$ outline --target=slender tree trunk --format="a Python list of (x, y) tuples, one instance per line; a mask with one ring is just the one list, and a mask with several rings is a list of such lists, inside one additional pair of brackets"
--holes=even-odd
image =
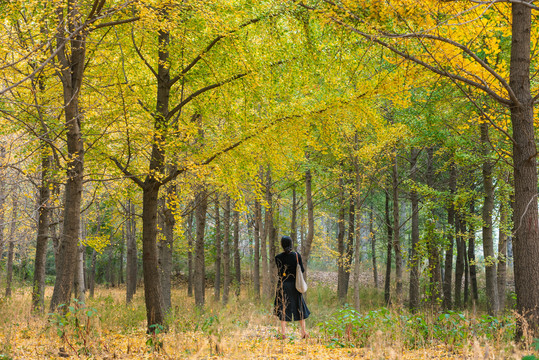
[(84, 258), (85, 246), (81, 244), (78, 249), (78, 255), (76, 272), (74, 282), (74, 297), (81, 303), (86, 303), (86, 295), (85, 293), (86, 289), (84, 279)]
[[(4, 244), (5, 240), (4, 238), (5, 216), (5, 201), (6, 197), (5, 184), (6, 177), (5, 175), (5, 171), (4, 167), (0, 167), (0, 262), (3, 258), (4, 248)], [(5, 153), (5, 148), (0, 143), (0, 163), (4, 165)]]
[(94, 249), (92, 253), (91, 264), (91, 269), (89, 277), (89, 297), (92, 298), (94, 297), (95, 287), (95, 283), (96, 265), (97, 251)]
[(505, 303), (507, 275), (507, 243), (508, 237), (505, 231), (504, 227), (507, 221), (508, 216), (507, 213), (507, 206), (502, 200), (500, 207), (500, 218), (499, 237), (498, 246), (497, 269), (498, 302), (500, 311), (503, 311), (505, 307)]
[[(418, 248), (420, 239), (419, 236), (419, 198), (416, 190), (413, 187), (410, 193), (412, 213), (411, 218), (411, 246), (410, 279), (409, 297), (410, 301), (409, 307), (413, 311), (418, 311), (420, 304), (420, 272), (421, 256)], [(415, 184), (417, 180), (417, 159), (419, 155), (419, 150), (416, 148), (411, 148), (411, 166), (410, 175), (411, 181)]]
[(255, 209), (254, 234), (254, 284), (255, 298), (260, 300), (260, 242), (261, 218), (261, 204), (257, 199), (254, 204)]
[(356, 195), (355, 214), (357, 218), (357, 225), (355, 230), (356, 234), (354, 248), (354, 309), (359, 312), (361, 304), (360, 303), (360, 260), (361, 242), (361, 234), (362, 216), (360, 211), (359, 190)]
[(241, 271), (240, 262), (239, 239), (239, 228), (240, 224), (239, 217), (239, 211), (235, 209), (234, 212), (234, 257), (235, 279), (235, 293), (236, 297), (240, 297), (241, 285)]
[(346, 300), (345, 280), (346, 262), (345, 245), (344, 241), (345, 235), (345, 215), (346, 211), (345, 206), (346, 202), (345, 201), (344, 176), (345, 175), (341, 175), (339, 182), (339, 205), (337, 225), (337, 240), (338, 262), (337, 264), (338, 268), (337, 292), (339, 300), (343, 304)]
[[(475, 229), (472, 223), (470, 223), (468, 229), (469, 229), (468, 250), (468, 259), (470, 278), (470, 283), (472, 288), (472, 292), (473, 300), (476, 301), (478, 300), (478, 295), (477, 274), (475, 262)], [(470, 212), (472, 215), (475, 211), (473, 199), (470, 205)]]
[(135, 209), (135, 205), (128, 199), (127, 206), (126, 232), (127, 238), (127, 248), (126, 271), (126, 304), (131, 302), (136, 291), (137, 283), (137, 253), (136, 232)]
[(373, 271), (374, 285), (377, 290), (379, 286), (378, 279), (378, 273), (376, 255), (376, 235), (374, 231), (374, 213), (372, 204), (370, 205), (369, 218), (369, 236), (371, 244), (372, 261)]
[(465, 230), (463, 226), (464, 222), (459, 214), (455, 214), (456, 217), (455, 222), (455, 231), (456, 235), (457, 251), (455, 269), (455, 290), (454, 299), (456, 308), (460, 308), (462, 303), (461, 304), (462, 295), (462, 282), (464, 273), (465, 263), (465, 242), (463, 236)]
[[(430, 275), (430, 282), (429, 286), (431, 303), (435, 304), (439, 298), (441, 282), (441, 276), (440, 255), (438, 245), (434, 243), (435, 237), (433, 232), (435, 224), (432, 224), (429, 229), (429, 233), (427, 241), (427, 246)], [(434, 147), (427, 148), (427, 165), (426, 178), (428, 187), (434, 190), (434, 182), (435, 184), (433, 165)]]
[(221, 227), (220, 220), (221, 222), (220, 213), (220, 207), (219, 194), (216, 194), (215, 203), (215, 249), (216, 253), (215, 262), (215, 270), (214, 293), (214, 298), (216, 302), (220, 301), (221, 275)]
[[(164, 238), (159, 241), (159, 259), (160, 277), (162, 290), (164, 310), (165, 313), (169, 311), (171, 307), (171, 278), (173, 262), (174, 230), (176, 222), (175, 217), (177, 199), (176, 198), (176, 194), (177, 190), (175, 184), (169, 184), (166, 188), (166, 192), (165, 199), (162, 200), (163, 218), (163, 228)], [(171, 167), (170, 171), (175, 171), (175, 167)]]
[(264, 297), (269, 298), (270, 296), (270, 284), (269, 261), (273, 261), (273, 259), (268, 258), (268, 254), (270, 239), (270, 234), (272, 226), (272, 212), (271, 189), (271, 169), (268, 167), (266, 175), (266, 179), (265, 192), (266, 203), (264, 225), (264, 229), (262, 237), (262, 242), (261, 246), (262, 250), (262, 283), (263, 293)]
[(305, 269), (305, 279), (307, 276), (308, 269), (307, 271), (308, 262), (310, 255), (312, 244), (314, 237), (314, 208), (312, 196), (312, 175), (310, 169), (307, 169), (305, 176), (306, 199), (307, 205), (307, 220), (308, 224), (307, 235), (305, 239), (305, 244), (303, 258), (303, 262)]
[[(465, 305), (468, 304), (469, 298), (469, 293), (470, 273), (470, 269), (469, 258), (466, 246), (470, 247), (470, 244), (466, 241), (469, 235), (466, 235), (466, 239), (464, 241), (464, 297), (463, 306), (467, 306)], [(465, 228), (463, 226), (463, 232)]]
[(11, 297), (12, 291), (13, 264), (14, 253), (15, 233), (17, 226), (18, 197), (17, 192), (12, 192), (12, 216), (10, 225), (9, 236), (8, 243), (9, 241), (8, 250), (8, 255), (6, 269), (6, 284), (5, 297)]
[(398, 189), (398, 172), (397, 155), (395, 150), (392, 169), (392, 186), (393, 208), (393, 248), (395, 252), (395, 266), (396, 270), (395, 273), (396, 287), (395, 296), (397, 305), (402, 303), (402, 274), (403, 273), (402, 266), (403, 262), (400, 241), (400, 229), (399, 212)]
[(482, 166), (484, 193), (485, 191), (482, 211), (483, 229), (482, 227), (484, 257), (485, 261), (486, 284), (487, 306), (487, 310), (490, 315), (497, 315), (499, 311), (496, 271), (496, 265), (493, 238), (493, 227), (492, 214), (494, 206), (494, 187), (492, 178), (493, 174), (493, 165), (490, 159), (489, 124), (485, 121), (480, 124), (482, 152), (484, 158)]
[(353, 189), (350, 193), (349, 205), (348, 220), (348, 236), (346, 248), (345, 259), (345, 267), (346, 265), (344, 276), (344, 300), (347, 296), (352, 263), (352, 259), (354, 252), (355, 221), (355, 201), (354, 192)]
[(202, 188), (197, 194), (195, 199), (196, 205), (196, 232), (195, 255), (194, 282), (195, 304), (200, 307), (204, 306), (205, 300), (205, 269), (204, 246), (205, 227), (206, 223), (207, 201), (207, 192), (205, 188)]
[[(86, 46), (86, 32), (80, 32), (70, 40), (70, 55), (66, 56), (65, 51), (60, 51), (57, 56), (59, 63), (59, 72), (63, 89), (63, 98), (66, 134), (67, 156), (64, 205), (63, 226), (58, 255), (59, 263), (55, 284), (50, 304), (50, 309), (53, 313), (60, 304), (69, 304), (72, 291), (73, 281), (77, 264), (80, 227), (80, 209), (83, 186), (84, 158), (84, 151), (82, 127), (83, 117), (79, 102), (85, 64)], [(71, 33), (80, 23), (81, 17), (75, 6), (68, 11), (67, 19), (68, 29)], [(64, 31), (65, 27), (59, 26), (60, 31), (57, 35), (58, 45), (67, 37)], [(57, 12), (59, 19), (64, 19), (63, 10), (60, 6)]]
[(295, 184), (292, 189), (292, 194), (291, 215), (291, 228), (290, 235), (295, 245), (298, 245), (297, 238), (297, 206), (296, 191)]
[(453, 204), (454, 199), (453, 198), (456, 192), (456, 180), (457, 176), (456, 171), (455, 164), (451, 162), (450, 168), (449, 181), (450, 195), (451, 193), (450, 202), (447, 209), (449, 230), (447, 232), (447, 240), (444, 271), (445, 275), (443, 281), (443, 307), (446, 309), (452, 309), (452, 290), (453, 256), (455, 225), (455, 208)]
[(230, 197), (227, 196), (224, 215), (224, 228), (223, 251), (223, 276), (224, 280), (223, 285), (223, 299), (222, 297), (223, 304), (227, 304), (229, 299), (229, 295), (231, 280), (230, 267), (230, 224), (231, 206), (231, 202)]
[(393, 231), (390, 220), (389, 199), (389, 195), (386, 191), (385, 198), (385, 217), (387, 232), (387, 254), (386, 269), (384, 289), (384, 298), (385, 304), (389, 306), (391, 303), (390, 291), (391, 271), (392, 253)]
[[(48, 153), (48, 148), (45, 147), (42, 151), (41, 168), (41, 184), (39, 189), (38, 212), (37, 236), (34, 275), (32, 293), (32, 311), (44, 313), (45, 278), (47, 247), (49, 234), (50, 216), (50, 208), (49, 203), (51, 194), (50, 187), (51, 156)], [(0, 189), (0, 199), (2, 196)], [(0, 223), (4, 220), (0, 218)], [(3, 206), (0, 202), (0, 208)]]
[(188, 288), (188, 296), (191, 297), (193, 296), (193, 228), (193, 212), (188, 217), (188, 230), (187, 228), (188, 236), (188, 251), (187, 255), (188, 259), (188, 272), (187, 276)]

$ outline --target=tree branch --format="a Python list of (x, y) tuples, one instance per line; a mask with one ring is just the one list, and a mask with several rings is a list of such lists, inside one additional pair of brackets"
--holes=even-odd
[(128, 178), (135, 182), (138, 186), (142, 188), (144, 187), (144, 183), (137, 177), (130, 172), (127, 168), (122, 165), (119, 160), (112, 156), (108, 156), (108, 158), (114, 162), (115, 164), (126, 176)]

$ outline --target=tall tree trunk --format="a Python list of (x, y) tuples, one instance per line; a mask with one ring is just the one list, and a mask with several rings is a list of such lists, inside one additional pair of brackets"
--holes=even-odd
[(462, 293), (462, 282), (464, 273), (465, 263), (465, 241), (463, 235), (465, 231), (464, 226), (464, 222), (459, 214), (455, 214), (455, 225), (456, 243), (457, 251), (455, 269), (455, 281), (454, 300), (455, 306), (457, 309), (461, 307)]
[(230, 264), (230, 224), (231, 206), (231, 202), (230, 197), (227, 196), (224, 215), (224, 227), (223, 250), (223, 299), (222, 297), (223, 304), (227, 304), (229, 299), (229, 294), (231, 281)]
[(236, 208), (234, 211), (234, 257), (235, 279), (235, 293), (236, 297), (240, 297), (241, 285), (241, 271), (240, 262), (239, 239), (239, 228), (240, 224), (239, 217), (239, 212)]
[[(65, 51), (60, 51), (57, 56), (60, 70), (56, 73), (60, 74), (63, 90), (63, 98), (66, 135), (67, 155), (64, 208), (63, 221), (63, 228), (58, 252), (59, 265), (54, 288), (50, 304), (50, 309), (53, 313), (60, 304), (69, 304), (71, 295), (74, 276), (76, 270), (78, 255), (78, 247), (80, 228), (80, 209), (83, 186), (84, 158), (84, 150), (82, 129), (83, 115), (79, 103), (85, 63), (86, 49), (86, 32), (82, 31), (75, 35), (70, 42), (70, 53), (67, 57)], [(66, 24), (69, 32), (74, 33), (75, 28), (81, 26), (80, 21), (83, 17), (79, 14), (76, 7), (71, 4), (72, 8), (68, 8)], [(60, 46), (66, 37), (64, 26), (58, 26), (58, 32), (56, 36), (58, 42), (57, 46)], [(63, 9), (59, 6), (57, 13), (59, 20), (64, 21)]]
[(354, 192), (352, 189), (350, 192), (349, 204), (348, 221), (348, 235), (346, 248), (345, 259), (345, 267), (346, 265), (344, 276), (344, 299), (346, 299), (348, 291), (352, 263), (352, 259), (354, 252), (355, 221), (355, 201)]
[(310, 169), (308, 169), (305, 174), (305, 187), (306, 191), (307, 213), (307, 223), (308, 221), (307, 235), (305, 241), (304, 253), (302, 257), (303, 262), (305, 269), (305, 277), (307, 277), (308, 268), (307, 268), (311, 250), (312, 244), (314, 237), (314, 208), (312, 194), (312, 175)]
[(452, 309), (452, 290), (453, 256), (455, 229), (455, 208), (453, 203), (456, 190), (456, 179), (457, 177), (455, 164), (452, 162), (450, 165), (449, 184), (450, 195), (450, 203), (447, 208), (449, 228), (447, 232), (447, 241), (445, 259), (443, 286), (443, 307), (446, 309)]
[(89, 297), (92, 298), (94, 297), (95, 287), (95, 281), (96, 267), (97, 251), (94, 249), (92, 253), (91, 264), (91, 268), (89, 278)]
[[(6, 197), (5, 184), (6, 177), (5, 174), (5, 170), (4, 166), (0, 166), (0, 262), (3, 258), (4, 248), (4, 244), (5, 240), (4, 238), (5, 216), (5, 201)], [(0, 164), (4, 165), (5, 155), (5, 147), (0, 144)]]
[(297, 238), (297, 206), (296, 191), (295, 184), (292, 189), (292, 194), (291, 215), (291, 228), (290, 235), (293, 241), (293, 242), (296, 246), (298, 245)]
[(360, 267), (361, 235), (362, 215), (360, 211), (359, 190), (359, 184), (356, 189), (357, 193), (355, 197), (356, 198), (355, 211), (357, 225), (355, 230), (356, 234), (354, 246), (354, 309), (359, 312), (361, 304), (360, 303)]
[[(409, 296), (410, 302), (409, 306), (412, 311), (419, 309), (420, 303), (420, 272), (421, 256), (418, 248), (420, 239), (419, 236), (419, 199), (418, 194), (414, 187), (412, 187), (410, 194), (412, 212), (411, 219), (411, 246), (410, 279)], [(417, 159), (419, 155), (419, 150), (416, 148), (411, 148), (411, 164), (410, 177), (414, 185), (417, 180)]]
[(14, 253), (15, 231), (17, 227), (17, 221), (18, 199), (18, 195), (14, 190), (12, 193), (12, 216), (10, 226), (8, 242), (9, 242), (8, 249), (8, 255), (6, 269), (6, 284), (5, 297), (11, 297), (12, 291), (13, 264)]
[[(514, 188), (515, 205), (514, 209), (515, 233), (513, 240), (515, 283), (515, 289), (517, 296), (517, 311), (522, 314), (535, 334), (539, 334), (539, 261), (539, 239), (537, 199), (537, 166), (536, 159), (537, 151), (535, 139), (534, 120), (534, 103), (530, 89), (531, 19), (531, 8), (525, 3), (512, 3), (512, 39), (510, 73), (510, 86), (513, 90), (516, 98), (510, 108), (514, 142), (513, 147)], [(517, 335), (522, 335), (522, 325), (519, 321)]]
[(270, 237), (272, 226), (273, 226), (272, 221), (273, 220), (272, 216), (271, 183), (271, 171), (270, 167), (268, 167), (266, 175), (265, 195), (266, 203), (264, 225), (264, 229), (262, 237), (262, 242), (261, 246), (262, 252), (262, 281), (263, 295), (268, 298), (270, 297), (270, 289), (271, 285), (270, 283), (269, 262), (275, 260), (268, 257), (268, 251), (270, 247)]
[(194, 282), (195, 304), (200, 307), (204, 306), (205, 300), (205, 269), (204, 246), (205, 227), (206, 223), (207, 201), (207, 192), (205, 188), (202, 188), (197, 194), (195, 199), (196, 205), (196, 232), (195, 255)]
[(493, 174), (493, 165), (490, 159), (489, 124), (485, 121), (480, 124), (482, 153), (484, 158), (482, 168), (484, 191), (484, 199), (482, 211), (483, 229), (482, 227), (484, 257), (485, 261), (486, 284), (487, 306), (487, 310), (490, 315), (497, 315), (499, 311), (498, 296), (496, 273), (496, 265), (493, 238), (493, 227), (492, 214), (494, 206), (494, 187), (492, 178)]
[(261, 216), (261, 205), (257, 198), (254, 204), (255, 211), (254, 230), (254, 284), (255, 298), (260, 300), (260, 250), (261, 224), (262, 220)]
[[(45, 280), (46, 260), (48, 239), (49, 235), (50, 215), (50, 205), (49, 203), (51, 194), (50, 187), (50, 175), (52, 158), (48, 153), (48, 147), (42, 148), (41, 169), (41, 182), (39, 190), (38, 209), (37, 239), (36, 244), (35, 266), (32, 293), (32, 311), (44, 313)], [(0, 197), (2, 197), (1, 190), (0, 191)], [(4, 220), (0, 218), (0, 223)], [(0, 207), (2, 207), (1, 202)]]
[(505, 307), (505, 303), (507, 275), (507, 243), (508, 237), (506, 233), (505, 226), (508, 218), (507, 211), (507, 205), (502, 200), (500, 207), (500, 216), (499, 237), (498, 246), (497, 269), (498, 302), (500, 311), (503, 311)]
[[(174, 230), (176, 222), (175, 216), (177, 200), (176, 195), (177, 190), (175, 184), (167, 184), (165, 199), (162, 200), (163, 216), (163, 229), (164, 237), (159, 243), (159, 262), (161, 286), (162, 290), (164, 310), (165, 313), (169, 311), (171, 307), (171, 278), (173, 262)], [(171, 167), (170, 172), (175, 171), (175, 167)]]
[(343, 304), (346, 300), (345, 279), (346, 265), (345, 242), (344, 244), (345, 232), (345, 215), (346, 211), (345, 206), (346, 202), (345, 201), (344, 174), (339, 178), (339, 205), (337, 225), (337, 241), (338, 261), (337, 265), (338, 269), (337, 292), (339, 301)]
[(400, 241), (400, 229), (399, 212), (398, 189), (398, 173), (397, 154), (395, 149), (392, 170), (392, 181), (393, 213), (393, 248), (395, 252), (395, 266), (396, 270), (395, 273), (396, 287), (395, 296), (397, 305), (402, 303), (402, 274), (403, 273), (402, 266), (403, 262)]
[(386, 269), (384, 289), (384, 298), (385, 304), (389, 306), (391, 303), (390, 291), (391, 271), (392, 253), (393, 231), (390, 220), (389, 199), (389, 194), (387, 191), (385, 194), (385, 217), (387, 232), (387, 254)]
[(194, 242), (193, 231), (193, 213), (190, 213), (188, 217), (187, 235), (188, 243), (188, 251), (187, 255), (188, 259), (188, 270), (187, 274), (188, 290), (188, 296), (191, 297), (193, 296), (193, 246)]
[[(432, 228), (436, 225), (432, 224), (427, 241), (427, 246), (430, 275), (430, 284), (429, 282), (431, 304), (435, 304), (439, 298), (441, 282), (441, 278), (440, 255), (438, 245), (434, 243), (435, 237)], [(426, 178), (428, 187), (434, 190), (434, 182), (435, 184), (433, 165), (434, 148), (430, 146), (427, 150), (427, 165)]]
[[(468, 228), (469, 232), (468, 247), (468, 259), (470, 278), (470, 283), (472, 288), (472, 292), (473, 300), (476, 301), (478, 300), (478, 295), (477, 274), (475, 260), (475, 229), (471, 221)], [(470, 213), (474, 214), (475, 211), (473, 199), (470, 204)]]
[(86, 295), (85, 293), (86, 289), (84, 279), (84, 258), (85, 246), (81, 244), (78, 248), (78, 254), (76, 271), (74, 281), (74, 298), (78, 300), (81, 304), (86, 302)]
[(369, 236), (371, 244), (372, 261), (373, 271), (374, 285), (377, 290), (379, 286), (378, 279), (378, 273), (376, 255), (376, 235), (374, 231), (374, 213), (372, 204), (370, 205), (369, 216)]
[(126, 274), (126, 304), (131, 302), (136, 291), (137, 283), (137, 253), (136, 232), (135, 205), (129, 199), (126, 206), (127, 212), (126, 226), (127, 244)]
[(220, 301), (221, 275), (221, 227), (220, 208), (220, 204), (219, 195), (217, 192), (215, 199), (215, 253), (216, 251), (215, 260), (215, 270), (214, 293), (214, 298), (216, 302)]

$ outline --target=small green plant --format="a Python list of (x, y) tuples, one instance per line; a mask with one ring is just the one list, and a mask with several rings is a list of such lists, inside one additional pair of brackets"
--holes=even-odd
[(163, 348), (163, 341), (160, 337), (159, 334), (163, 333), (164, 329), (163, 325), (158, 324), (154, 324), (149, 326), (150, 331), (148, 337), (146, 341), (146, 345), (148, 346), (149, 350), (149, 352), (158, 352), (162, 350)]
[(90, 355), (91, 351), (92, 325), (92, 319), (97, 316), (97, 310), (94, 308), (89, 308), (83, 303), (75, 299), (73, 305), (66, 306), (66, 304), (59, 305), (57, 313), (49, 313), (49, 326), (54, 328), (57, 334), (67, 346), (79, 355)]

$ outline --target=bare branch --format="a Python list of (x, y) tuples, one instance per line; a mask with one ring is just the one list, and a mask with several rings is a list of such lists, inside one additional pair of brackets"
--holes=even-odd
[(115, 163), (115, 164), (126, 176), (128, 178), (135, 182), (138, 186), (142, 188), (144, 187), (144, 183), (136, 176), (129, 171), (126, 167), (121, 164), (119, 160), (112, 156), (107, 157)]

